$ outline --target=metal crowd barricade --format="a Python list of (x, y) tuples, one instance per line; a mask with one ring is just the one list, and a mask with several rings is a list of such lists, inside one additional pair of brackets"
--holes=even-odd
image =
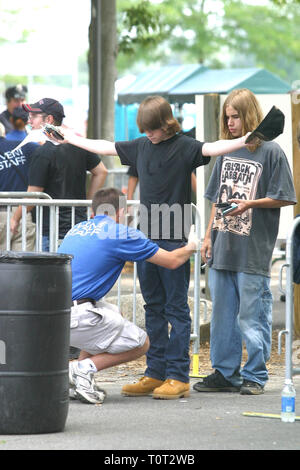
[[(0, 205), (7, 205), (6, 224), (6, 249), (10, 251), (11, 239), (10, 225), (11, 211), (12, 207), (22, 205), (22, 251), (26, 251), (26, 217), (27, 211), (26, 206), (31, 205), (35, 206), (35, 202), (37, 198), (48, 200), (52, 198), (48, 194), (41, 192), (0, 192)], [(36, 251), (40, 251), (41, 243), (41, 230), (37, 230), (41, 225), (39, 221), (42, 220), (42, 205), (39, 211), (37, 211), (36, 216), (37, 220), (36, 227)], [(30, 202), (27, 201), (30, 197)], [(25, 199), (27, 202), (25, 204)]]
[[(42, 251), (42, 235), (43, 207), (49, 207), (49, 248), (51, 252), (57, 252), (59, 241), (58, 237), (59, 229), (59, 207), (71, 207), (71, 226), (75, 225), (75, 207), (86, 207), (88, 212), (88, 219), (91, 214), (91, 200), (52, 199), (45, 193), (28, 193), (13, 192), (3, 193), (0, 194), (0, 205), (7, 205), (7, 248), (9, 251), (10, 245), (10, 219), (12, 206), (22, 206), (22, 251), (26, 251), (26, 222), (27, 206), (31, 206), (36, 207), (36, 251)], [(193, 357), (192, 362), (193, 376), (199, 376), (199, 357), (200, 335), (200, 304), (204, 302), (204, 319), (206, 316), (206, 301), (200, 299), (201, 254), (198, 250), (194, 256), (194, 314), (193, 331), (191, 335), (191, 341), (193, 341)], [(136, 323), (136, 288), (137, 272), (136, 263), (134, 263), (133, 276), (133, 322)], [(195, 228), (197, 236), (200, 240), (200, 214), (196, 206), (192, 203), (192, 208), (195, 214)], [(133, 213), (134, 219), (133, 226), (137, 227), (137, 213), (139, 204), (139, 200), (127, 200), (128, 206), (133, 206)], [(117, 282), (118, 302), (119, 309), (121, 309), (121, 280), (122, 276), (120, 276)]]
[[(58, 247), (58, 232), (59, 226), (58, 222), (59, 216), (59, 207), (71, 207), (71, 222), (73, 226), (75, 222), (75, 207), (88, 207), (88, 217), (90, 213), (90, 208), (92, 201), (84, 200), (76, 200), (52, 199), (47, 193), (35, 193), (25, 192), (5, 193), (1, 192), (0, 195), (1, 198), (0, 205), (7, 205), (7, 249), (10, 249), (10, 228), (11, 206), (22, 206), (22, 251), (26, 251), (26, 222), (27, 206), (31, 206), (36, 208), (36, 251), (41, 251), (42, 249), (43, 212), (43, 207), (45, 206), (49, 207), (49, 223), (50, 227), (49, 232), (49, 239), (50, 251), (56, 252)], [(5, 197), (8, 193), (9, 197)]]
[[(278, 351), (281, 355), (281, 340), (284, 334), (286, 338), (285, 345), (285, 378), (292, 380), (292, 376), (300, 374), (300, 369), (293, 366), (292, 358), (293, 354), (293, 336), (294, 314), (294, 296), (293, 273), (294, 269), (293, 262), (293, 244), (295, 231), (300, 222), (300, 217), (295, 218), (291, 227), (288, 233), (286, 245), (286, 263), (281, 267), (280, 276), (280, 289), (285, 295), (285, 330), (280, 331), (278, 338)], [(282, 272), (285, 267), (286, 269), (286, 284), (285, 291), (282, 287)]]

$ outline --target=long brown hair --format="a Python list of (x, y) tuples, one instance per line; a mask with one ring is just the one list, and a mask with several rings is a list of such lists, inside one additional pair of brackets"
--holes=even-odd
[[(248, 132), (251, 132), (259, 125), (263, 118), (263, 113), (259, 104), (254, 94), (249, 89), (243, 88), (245, 89), (236, 89), (231, 92), (226, 99), (223, 105), (221, 120), (221, 131), (220, 129), (221, 139), (234, 139), (228, 128), (226, 109), (228, 106), (232, 106), (237, 111), (242, 123), (242, 135), (244, 135)], [(251, 150), (255, 151), (262, 141), (257, 140), (253, 147), (251, 144)]]
[(140, 104), (137, 116), (137, 124), (141, 134), (148, 130), (163, 129), (167, 134), (171, 136), (175, 134), (181, 130), (181, 126), (177, 120), (173, 115), (172, 109), (170, 105), (163, 97), (159, 96), (149, 96)]

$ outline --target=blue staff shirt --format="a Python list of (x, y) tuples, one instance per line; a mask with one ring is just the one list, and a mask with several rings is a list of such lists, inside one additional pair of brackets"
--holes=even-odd
[(147, 239), (143, 233), (139, 231), (121, 224), (117, 224), (112, 218), (104, 215), (100, 215), (88, 221), (82, 222), (74, 226), (67, 234), (57, 252), (73, 255), (72, 266), (72, 299), (90, 298), (98, 300), (105, 296), (108, 291), (112, 288), (119, 276), (123, 268), (126, 261), (135, 261), (144, 260), (152, 257), (159, 249), (158, 245)]

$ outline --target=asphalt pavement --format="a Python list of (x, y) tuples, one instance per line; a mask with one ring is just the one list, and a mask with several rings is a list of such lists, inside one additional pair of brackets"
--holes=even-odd
[[(103, 405), (89, 405), (76, 401), (70, 401), (69, 411), (64, 431), (59, 433), (26, 435), (0, 435), (0, 450), (101, 450), (101, 458), (104, 459), (119, 451), (126, 456), (135, 456), (137, 451), (143, 451), (139, 455), (149, 459), (149, 455), (169, 455), (179, 450), (182, 455), (199, 455), (200, 450), (300, 450), (300, 420), (293, 423), (282, 423), (280, 419), (264, 417), (265, 414), (280, 414), (280, 394), (283, 383), (283, 377), (272, 376), (262, 396), (247, 396), (236, 393), (200, 393), (192, 391), (189, 398), (176, 400), (156, 400), (151, 397), (123, 397), (120, 393), (121, 383), (108, 383), (104, 385), (108, 395)], [(295, 377), (295, 390), (300, 394), (300, 379)], [(245, 416), (244, 412), (261, 413), (261, 417)], [(296, 414), (300, 408), (296, 404)], [(198, 380), (193, 378), (192, 383)]]

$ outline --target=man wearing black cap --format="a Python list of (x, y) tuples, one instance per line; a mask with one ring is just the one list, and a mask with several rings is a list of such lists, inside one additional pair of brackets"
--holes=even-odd
[(28, 91), (26, 86), (19, 84), (8, 88), (5, 93), (5, 96), (7, 104), (7, 109), (0, 114), (0, 122), (4, 125), (6, 134), (13, 129), (12, 123), (11, 123), (10, 119), (12, 115), (13, 111), (16, 107), (20, 107), (25, 101), (27, 91)]
[(27, 136), (21, 141), (17, 148), (19, 148), (29, 142), (34, 142), (42, 144), (49, 140), (45, 133), (44, 133), (43, 129), (46, 124), (51, 124), (60, 125), (62, 121), (65, 116), (63, 107), (57, 100), (50, 98), (44, 98), (36, 103), (31, 105), (23, 103), (22, 108), (25, 114), (27, 112), (28, 119), (28, 123), (31, 129)]
[[(69, 144), (63, 146), (57, 145), (46, 139), (46, 142), (35, 151), (30, 165), (28, 181), (28, 192), (45, 192), (54, 199), (92, 199), (94, 194), (104, 183), (107, 171), (99, 156)], [(29, 122), (34, 130), (43, 129), (44, 124), (61, 125), (65, 116), (63, 106), (57, 100), (50, 98), (44, 98), (33, 104), (24, 104), (23, 108), (29, 113)], [(61, 207), (59, 213), (59, 237), (61, 240), (71, 227), (71, 209)], [(43, 216), (43, 251), (49, 251), (49, 209), (44, 207)], [(11, 229), (14, 233), (18, 226), (22, 215), (21, 208), (18, 208), (11, 220)], [(86, 219), (86, 209), (77, 207), (75, 211), (75, 224)], [(88, 194), (86, 194), (86, 175), (87, 171), (91, 172), (91, 179)]]
[(50, 98), (44, 98), (33, 104), (23, 104), (23, 108), (29, 113), (29, 119), (33, 129), (39, 129), (47, 123), (57, 125), (61, 125), (62, 121), (65, 116), (63, 107), (57, 100)]

